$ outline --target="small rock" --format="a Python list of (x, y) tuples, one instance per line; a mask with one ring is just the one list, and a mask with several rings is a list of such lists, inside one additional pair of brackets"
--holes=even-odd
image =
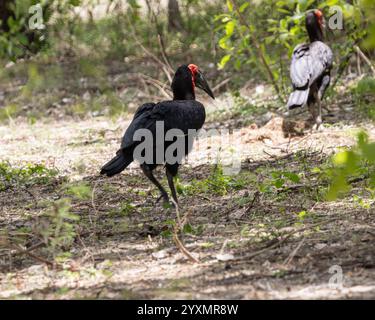
[(152, 253), (152, 257), (154, 257), (156, 259), (162, 259), (167, 257), (167, 253), (166, 250), (160, 250), (160, 251)]
[(89, 91), (86, 91), (83, 95), (83, 97), (82, 95), (83, 100), (87, 101), (91, 99), (91, 95)]
[(314, 246), (314, 248), (318, 250), (320, 250), (326, 247), (328, 245), (324, 243), (319, 243)]
[(227, 253), (225, 254), (217, 254), (216, 259), (219, 261), (229, 261), (234, 259), (234, 255), (232, 254)]
[(63, 97), (65, 98), (62, 98), (62, 103), (64, 104), (68, 104), (72, 102), (72, 99), (67, 97)]
[(5, 68), (10, 68), (16, 64), (12, 61), (8, 62), (5, 66)]
[(259, 85), (257, 86), (256, 87), (256, 94), (260, 95), (263, 94), (265, 90), (264, 85)]

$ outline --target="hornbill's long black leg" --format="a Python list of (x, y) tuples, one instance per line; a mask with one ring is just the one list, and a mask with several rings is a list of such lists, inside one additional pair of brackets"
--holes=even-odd
[(315, 121), (316, 121), (316, 129), (318, 130), (320, 127), (322, 123), (322, 108), (320, 96), (318, 93), (317, 97), (318, 113), (318, 114)]
[[(330, 83), (331, 78), (330, 77), (330, 72), (328, 71), (323, 77), (321, 83), (318, 94), (319, 99), (322, 101), (326, 91)], [(325, 109), (328, 113), (331, 112), (329, 108), (326, 106), (322, 104), (321, 108)]]
[(173, 173), (168, 170), (168, 166), (166, 169), (166, 173), (168, 182), (171, 192), (173, 200), (172, 201), (174, 205), (176, 210), (177, 220), (179, 228), (181, 228), (181, 219), (179, 211), (178, 201), (176, 191), (174, 184), (174, 177), (177, 173), (177, 168), (174, 175)]
[(327, 89), (330, 83), (330, 75), (329, 73), (325, 75), (324, 76), (322, 79), (321, 85), (318, 91), (319, 91), (318, 93), (320, 100), (322, 100)]
[(311, 105), (311, 109), (310, 110), (312, 114), (313, 118), (314, 122), (315, 120), (315, 124), (312, 129), (319, 130), (320, 127), (322, 123), (322, 108), (320, 94), (318, 91), (314, 93), (314, 97), (315, 103)]
[(313, 131), (314, 129), (318, 130), (322, 122), (322, 117), (321, 104), (320, 95), (318, 91), (315, 91), (313, 94), (313, 101), (309, 102), (308, 103), (308, 109), (310, 113), (312, 116), (312, 118), (315, 123), (311, 129)]
[(152, 172), (147, 166), (141, 165), (142, 170), (143, 172), (146, 176), (159, 190), (161, 194), (161, 196), (157, 199), (156, 204), (162, 197), (164, 201), (164, 202), (168, 203), (169, 202), (169, 198), (167, 193), (166, 191), (156, 178), (154, 176)]

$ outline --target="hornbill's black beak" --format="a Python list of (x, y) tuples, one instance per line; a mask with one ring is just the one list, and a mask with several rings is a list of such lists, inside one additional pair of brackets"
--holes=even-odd
[(216, 99), (215, 98), (207, 82), (207, 81), (203, 75), (199, 70), (196, 74), (195, 81), (196, 86), (201, 89), (205, 91), (208, 95), (214, 99)]

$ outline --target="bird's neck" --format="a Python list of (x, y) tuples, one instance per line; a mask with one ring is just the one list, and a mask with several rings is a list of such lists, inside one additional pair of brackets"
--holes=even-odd
[(187, 92), (173, 91), (173, 100), (195, 100), (195, 93), (193, 92)]
[(186, 72), (179, 72), (179, 74), (176, 74), (172, 82), (171, 87), (173, 94), (173, 100), (195, 100), (195, 87), (192, 81), (192, 77), (190, 71), (186, 69)]
[(307, 29), (308, 33), (310, 41), (310, 42), (319, 41), (324, 42), (324, 37), (323, 32), (321, 27), (316, 25), (312, 26), (309, 26), (308, 24)]

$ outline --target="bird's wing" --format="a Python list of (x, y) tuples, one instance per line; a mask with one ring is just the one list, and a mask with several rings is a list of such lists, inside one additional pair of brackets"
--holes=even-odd
[(135, 119), (142, 114), (146, 112), (150, 111), (154, 108), (156, 104), (154, 103), (146, 103), (142, 105), (137, 109), (135, 114), (134, 115), (133, 119)]
[(147, 103), (140, 106), (135, 113), (132, 121), (128, 127), (122, 139), (121, 148), (122, 149), (128, 148), (132, 146), (134, 143), (134, 134), (138, 129), (147, 128), (147, 120), (152, 112), (154, 108), (157, 105), (154, 103)]
[(153, 115), (158, 120), (164, 120), (165, 130), (175, 129), (179, 129), (186, 133), (190, 129), (194, 129), (198, 130), (202, 127), (205, 120), (205, 111), (203, 106), (200, 102), (193, 100), (176, 100), (172, 101), (165, 101), (160, 103), (154, 108)]
[(205, 119), (205, 114), (203, 105), (195, 100), (182, 100), (180, 101), (166, 101), (155, 104), (153, 106), (149, 105), (144, 105), (140, 107), (126, 131), (122, 141), (121, 147), (122, 149), (131, 147), (140, 142), (134, 140), (134, 135), (138, 130), (143, 129), (149, 130), (154, 135), (156, 132), (156, 121), (163, 121), (164, 131), (172, 129), (179, 129), (186, 133), (188, 132), (188, 129), (195, 129), (197, 130), (201, 128)]
[(295, 48), (292, 56), (291, 69), (290, 74), (294, 88), (307, 88), (328, 69), (332, 68), (333, 59), (333, 55), (331, 49), (327, 45), (319, 41), (317, 41), (310, 44), (303, 44), (299, 45)]
[(310, 78), (310, 69), (311, 59), (309, 49), (309, 44), (301, 44), (296, 47), (293, 52), (291, 66), (290, 71), (290, 75), (292, 83), (295, 88), (303, 88), (307, 86), (309, 82)]
[(310, 84), (314, 82), (318, 78), (331, 69), (333, 64), (333, 54), (331, 49), (325, 43), (318, 41), (311, 43), (310, 48), (310, 52), (312, 59), (312, 74)]

